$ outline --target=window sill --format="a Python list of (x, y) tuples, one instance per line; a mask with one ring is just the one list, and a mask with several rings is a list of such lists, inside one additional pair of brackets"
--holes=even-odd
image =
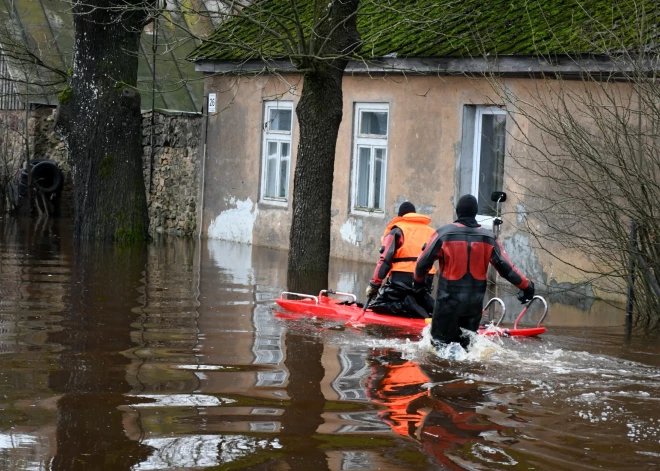
[(289, 205), (288, 204), (288, 200), (282, 199), (278, 199), (262, 198), (259, 202), (260, 207), (261, 206), (266, 206), (279, 209), (288, 209)]
[(355, 216), (372, 217), (382, 219), (386, 216), (383, 210), (373, 210), (373, 211), (362, 209), (357, 208), (353, 208), (350, 214)]

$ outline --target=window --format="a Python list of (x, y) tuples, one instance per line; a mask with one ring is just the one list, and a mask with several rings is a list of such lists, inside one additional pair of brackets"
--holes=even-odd
[(491, 201), (490, 196), (493, 191), (503, 191), (503, 183), (505, 147), (506, 125), (506, 111), (497, 107), (481, 106), (466, 106), (464, 116), (463, 140), (460, 170), (460, 181), (459, 196), (469, 193), (475, 196), (478, 201), (478, 213), (477, 220), (487, 227), (492, 226), (492, 220), (495, 215), (495, 204)]
[(284, 102), (274, 101), (265, 103), (263, 133), (262, 188), (262, 199), (274, 202), (286, 203), (288, 196), (291, 155), (292, 137), (293, 109), (292, 102)]
[(353, 186), (353, 193), (352, 197), (354, 210), (371, 212), (383, 210), (384, 206), (386, 172), (388, 137), (389, 108), (387, 104), (355, 104), (354, 133), (353, 168), (352, 176)]

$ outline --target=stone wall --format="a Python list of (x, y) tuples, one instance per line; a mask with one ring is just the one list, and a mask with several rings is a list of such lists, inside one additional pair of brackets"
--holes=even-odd
[[(150, 220), (150, 233), (172, 233), (180, 235), (193, 235), (197, 228), (197, 210), (200, 185), (201, 161), (200, 157), (203, 119), (200, 114), (190, 113), (157, 112), (155, 116), (153, 166), (151, 151), (151, 112), (143, 114), (143, 139), (145, 180)], [(63, 172), (65, 184), (60, 205), (60, 214), (67, 217), (73, 214), (73, 186), (66, 148), (54, 130), (56, 107), (41, 107), (30, 111), (28, 122), (28, 141), (31, 158), (51, 159), (57, 162)], [(4, 186), (2, 177), (15, 175), (20, 168), (24, 167), (26, 149), (24, 137), (25, 123), (25, 110), (0, 111), (0, 186)], [(0, 198), (3, 193), (0, 187)]]
[(159, 112), (155, 115), (153, 132), (154, 142), (154, 153), (152, 159), (151, 150), (151, 113), (144, 113), (143, 120), (144, 168), (150, 220), (150, 233), (174, 233), (180, 235), (193, 235), (197, 228), (197, 211), (200, 185), (201, 163), (201, 147), (203, 120), (200, 114), (184, 113), (169, 113)]

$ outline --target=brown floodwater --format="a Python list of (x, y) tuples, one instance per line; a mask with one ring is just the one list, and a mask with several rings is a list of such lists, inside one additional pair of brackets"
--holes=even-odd
[[(189, 469), (356, 470), (499, 469), (522, 470), (658, 469), (660, 465), (660, 348), (656, 338), (623, 335), (623, 312), (607, 304), (575, 298), (570, 304), (551, 301), (545, 336), (524, 341), (478, 339), (464, 361), (442, 359), (429, 351), (428, 340), (386, 328), (347, 328), (340, 322), (311, 318), (293, 320), (277, 317), (273, 301), (286, 287), (286, 252), (214, 240), (200, 241), (160, 237), (146, 247), (126, 249), (100, 245), (74, 247), (68, 222), (0, 220), (0, 470), (185, 470)], [(374, 266), (333, 259), (329, 287), (362, 294)], [(520, 308), (507, 296), (508, 323)]]

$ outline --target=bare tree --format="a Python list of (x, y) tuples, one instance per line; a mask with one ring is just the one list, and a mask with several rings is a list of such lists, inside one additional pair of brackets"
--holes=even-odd
[[(624, 295), (631, 276), (636, 279), (634, 302), (644, 324), (654, 326), (660, 321), (660, 192), (660, 85), (657, 74), (660, 59), (657, 45), (652, 41), (658, 17), (648, 17), (642, 4), (622, 25), (597, 24), (598, 32), (584, 31), (585, 38), (598, 38), (590, 44), (591, 56), (578, 55), (565, 51), (559, 65), (555, 55), (549, 56), (539, 51), (540, 59), (557, 65), (556, 70), (533, 81), (518, 82), (514, 88), (494, 71), (489, 75), (489, 81), (514, 122), (511, 138), (521, 144), (522, 151), (512, 152), (516, 176), (526, 173), (527, 179), (514, 179), (526, 204), (525, 226), (541, 248), (562, 262), (577, 269), (604, 293)], [(570, 256), (575, 253), (583, 254), (589, 263), (580, 263)], [(636, 32), (632, 39), (622, 34), (632, 29)], [(565, 73), (567, 63), (573, 71), (570, 76)], [(636, 225), (636, 234), (631, 238), (631, 225)]]

